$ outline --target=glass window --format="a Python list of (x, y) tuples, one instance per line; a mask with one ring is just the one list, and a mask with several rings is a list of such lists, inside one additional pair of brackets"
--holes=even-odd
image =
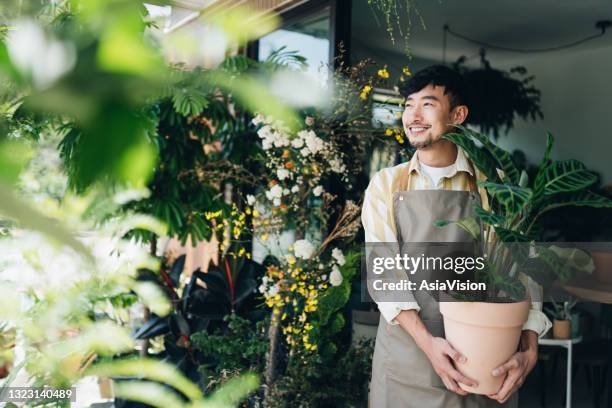
[(301, 56), (305, 57), (308, 65), (307, 73), (318, 79), (326, 79), (328, 72), (327, 64), (330, 64), (330, 9), (327, 7), (318, 12), (302, 17), (259, 39), (259, 60), (262, 61), (266, 59), (275, 51), (284, 46), (286, 51), (297, 51)]

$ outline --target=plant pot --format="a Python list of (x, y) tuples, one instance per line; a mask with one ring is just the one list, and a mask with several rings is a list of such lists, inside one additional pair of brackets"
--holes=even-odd
[(571, 320), (560, 320), (554, 319), (553, 324), (553, 339), (571, 339)]
[(594, 251), (591, 254), (594, 264), (595, 268), (593, 272), (593, 278), (599, 282), (612, 284), (612, 253), (608, 252)]
[(491, 374), (493, 369), (505, 363), (517, 351), (523, 325), (527, 320), (531, 303), (527, 301), (508, 303), (461, 302), (440, 302), (440, 311), (443, 315), (446, 338), (450, 344), (454, 348), (467, 358), (467, 362), (460, 364), (455, 364), (458, 371), (477, 382), (478, 387), (470, 387), (460, 383), (461, 388), (471, 393), (488, 395), (496, 393), (500, 388), (504, 380), (504, 376), (495, 377)]

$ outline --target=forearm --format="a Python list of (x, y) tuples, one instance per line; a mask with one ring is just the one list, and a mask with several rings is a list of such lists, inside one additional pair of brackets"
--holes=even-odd
[(412, 337), (419, 348), (427, 354), (431, 343), (432, 336), (422, 321), (417, 310), (403, 310), (397, 315), (396, 319), (400, 326)]
[(538, 335), (535, 331), (529, 330), (523, 330), (521, 334), (520, 345), (520, 351), (526, 354), (529, 360), (529, 372), (535, 366), (538, 356)]

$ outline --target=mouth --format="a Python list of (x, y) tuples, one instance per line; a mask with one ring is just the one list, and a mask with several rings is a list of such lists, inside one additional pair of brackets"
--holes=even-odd
[(431, 126), (423, 125), (410, 125), (408, 128), (409, 133), (414, 136), (420, 136), (425, 134), (426, 132), (430, 127)]

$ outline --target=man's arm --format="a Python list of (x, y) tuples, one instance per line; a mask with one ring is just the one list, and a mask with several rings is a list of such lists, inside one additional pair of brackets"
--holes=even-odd
[(458, 383), (462, 383), (468, 386), (477, 386), (476, 381), (468, 378), (455, 369), (451, 361), (454, 360), (457, 364), (461, 364), (467, 361), (465, 356), (463, 356), (451, 346), (446, 339), (432, 336), (425, 326), (415, 310), (406, 310), (399, 313), (396, 319), (401, 327), (412, 336), (418, 347), (423, 351), (430, 361), (435, 371), (440, 377), (448, 390), (464, 396), (469, 393), (459, 387)]
[[(392, 212), (389, 211), (391, 192), (391, 186), (393, 174), (391, 169), (383, 169), (373, 176), (365, 192), (361, 215), (361, 219), (365, 234), (366, 256), (368, 260), (374, 257), (394, 257), (399, 251), (395, 227), (391, 219)], [(411, 293), (405, 293), (405, 300), (389, 299), (388, 293), (377, 297), (368, 283), (368, 290), (377, 304), (384, 319), (390, 324), (394, 325), (398, 324), (395, 318), (402, 310), (421, 310)], [(398, 271), (387, 271), (385, 278), (400, 278), (391, 274)], [(370, 270), (367, 277), (371, 277)], [(381, 301), (380, 297), (383, 297), (385, 301)]]

